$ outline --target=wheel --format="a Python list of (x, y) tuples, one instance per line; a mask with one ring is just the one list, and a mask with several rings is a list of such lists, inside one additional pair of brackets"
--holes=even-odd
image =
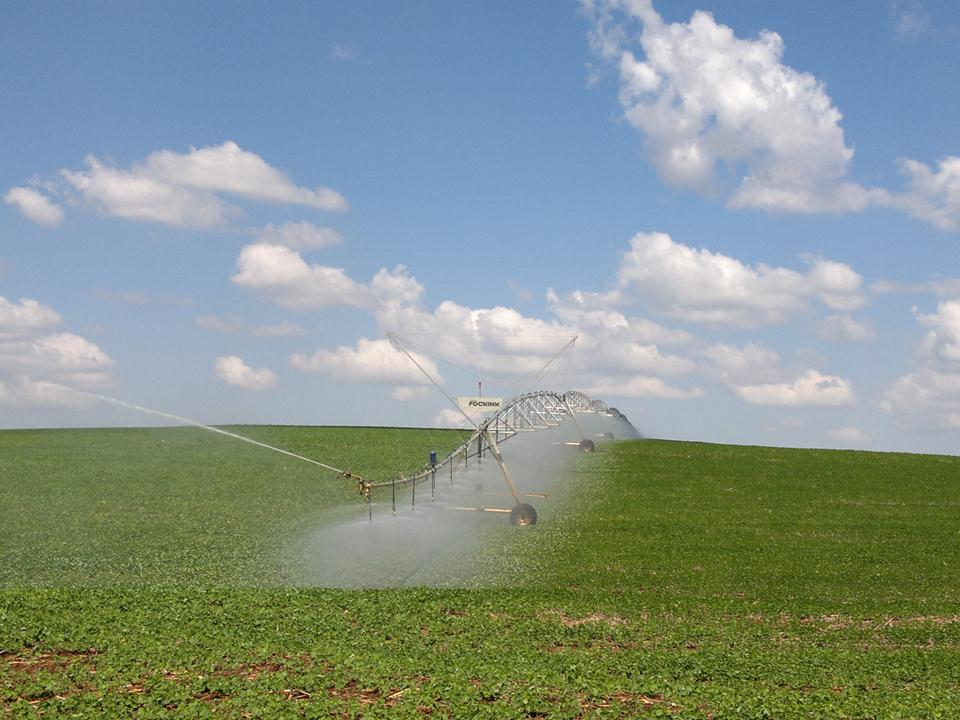
[(531, 505), (524, 503), (518, 503), (512, 509), (510, 513), (510, 520), (512, 525), (517, 526), (526, 526), (536, 524), (537, 520), (537, 514), (535, 510)]
[(581, 451), (586, 452), (593, 452), (595, 449), (595, 444), (592, 440), (588, 439), (583, 439), (579, 445)]

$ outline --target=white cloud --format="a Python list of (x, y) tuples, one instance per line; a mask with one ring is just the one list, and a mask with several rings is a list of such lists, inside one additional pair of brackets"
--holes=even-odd
[(806, 273), (762, 264), (752, 267), (730, 257), (704, 249), (697, 250), (674, 241), (665, 233), (639, 233), (631, 240), (630, 249), (622, 259), (617, 278), (625, 299), (645, 302), (654, 311), (668, 317), (705, 324), (750, 327), (780, 323), (807, 309), (810, 300), (817, 300), (831, 309), (848, 310), (858, 308), (866, 302), (860, 275), (844, 264), (820, 258), (805, 258), (810, 267)]
[(52, 308), (41, 304), (35, 300), (27, 298), (21, 298), (19, 303), (14, 303), (0, 296), (0, 339), (27, 335), (58, 326), (61, 322), (61, 316)]
[(700, 397), (704, 394), (698, 387), (687, 390), (668, 385), (658, 377), (638, 375), (625, 380), (599, 378), (589, 385), (585, 391), (589, 396), (596, 398), (606, 398), (610, 397), (619, 398), (656, 398), (676, 400), (691, 399)]
[(935, 171), (922, 162), (909, 159), (900, 159), (899, 165), (901, 171), (908, 179), (908, 191), (902, 194), (887, 194), (882, 203), (903, 209), (911, 216), (926, 221), (943, 230), (950, 231), (960, 230), (960, 156), (947, 156), (939, 160)]
[(703, 348), (700, 352), (707, 362), (703, 372), (727, 385), (736, 396), (749, 403), (785, 407), (832, 407), (853, 404), (855, 400), (851, 383), (846, 379), (832, 375), (825, 375), (813, 369), (801, 370), (782, 368), (779, 353), (754, 342), (741, 347), (727, 344), (717, 343)]
[(922, 314), (914, 308), (915, 317), (920, 325), (929, 329), (919, 344), (920, 368), (899, 378), (885, 391), (880, 404), (881, 409), (893, 415), (898, 426), (908, 430), (960, 429), (960, 300), (939, 302), (936, 313)]
[[(319, 350), (310, 356), (300, 353), (291, 356), (291, 365), (300, 371), (326, 373), (340, 382), (359, 383), (369, 382), (396, 385), (422, 385), (430, 382), (419, 369), (387, 340), (370, 340), (362, 337), (354, 347), (341, 346), (334, 350)], [(443, 381), (436, 364), (429, 358), (416, 353), (411, 353), (419, 364), (439, 383)]]
[(273, 224), (269, 224), (258, 233), (257, 242), (266, 244), (281, 245), (296, 249), (310, 249), (321, 248), (336, 245), (342, 242), (342, 237), (336, 230), (326, 227), (318, 227), (308, 222), (288, 222), (275, 227)]
[(113, 362), (98, 346), (84, 338), (68, 332), (62, 332), (43, 336), (33, 341), (29, 354), (29, 361), (33, 368), (39, 367), (67, 371), (84, 371), (99, 370), (112, 366)]
[[(380, 270), (368, 284), (357, 283), (337, 269), (337, 279), (357, 300), (355, 304), (371, 312), (381, 331), (394, 331), (407, 338), (429, 338), (431, 350), (478, 377), (500, 383), (509, 394), (512, 381), (539, 382), (535, 377), (566, 342), (578, 335), (576, 350), (566, 367), (579, 387), (595, 395), (688, 399), (702, 396), (702, 389), (667, 383), (665, 378), (703, 371), (749, 402), (801, 407), (851, 404), (855, 398), (848, 380), (802, 367), (782, 370), (778, 353), (758, 345), (698, 345), (696, 337), (642, 318), (625, 316), (618, 307), (645, 297), (649, 305), (667, 315), (738, 327), (786, 320), (817, 302), (836, 309), (854, 308), (866, 302), (860, 276), (846, 265), (818, 258), (806, 258), (807, 272), (764, 266), (749, 267), (732, 258), (682, 246), (663, 234), (637, 235), (620, 269), (620, 287), (605, 294), (575, 290), (562, 299), (552, 290), (547, 293), (547, 304), (556, 319), (529, 317), (510, 307), (469, 308), (448, 300), (431, 309), (424, 305), (425, 288), (401, 266)], [(255, 245), (243, 249), (235, 279), (288, 306), (319, 307), (344, 293), (323, 292), (315, 299), (315, 269), (287, 247)], [(363, 339), (355, 346), (292, 355), (291, 364), (300, 370), (322, 372), (344, 382), (377, 382), (397, 386), (418, 385), (424, 382), (416, 368), (385, 341)], [(393, 397), (407, 400), (414, 393), (400, 386)], [(683, 354), (664, 353), (659, 344), (679, 346)], [(250, 263), (253, 251), (264, 252), (266, 257)]]
[(234, 335), (247, 335), (255, 337), (277, 338), (282, 337), (299, 336), (304, 334), (303, 328), (298, 325), (286, 321), (273, 325), (250, 325), (235, 316), (223, 318), (212, 315), (204, 315), (196, 317), (196, 324), (200, 327), (215, 332)]
[(277, 376), (270, 370), (265, 368), (256, 370), (246, 365), (242, 359), (236, 356), (221, 356), (215, 360), (215, 370), (217, 377), (229, 384), (249, 390), (260, 391), (273, 390), (277, 385)]
[(409, 307), (418, 306), (425, 291), (424, 286), (409, 274), (406, 267), (398, 264), (392, 271), (382, 268), (375, 275), (370, 284), (370, 288), (382, 305), (391, 305), (397, 307)]
[(17, 407), (50, 407), (73, 408), (90, 406), (93, 402), (91, 398), (70, 388), (57, 383), (43, 380), (35, 380), (28, 376), (21, 374), (6, 379), (0, 378), (0, 406)]
[[(864, 208), (872, 193), (845, 178), (854, 151), (846, 146), (840, 123), (842, 116), (816, 77), (781, 64), (785, 44), (777, 33), (764, 30), (754, 39), (741, 39), (707, 12), (696, 11), (688, 23), (665, 23), (648, 0), (596, 2), (589, 0), (583, 6), (594, 22), (591, 38), (593, 49), (619, 69), (621, 102), (626, 120), (644, 134), (646, 150), (661, 177), (670, 185), (711, 193), (724, 183), (718, 178), (718, 167), (731, 174), (737, 186), (729, 200), (730, 206), (792, 212), (848, 211)], [(638, 37), (635, 33), (634, 21), (643, 27)], [(638, 41), (641, 57), (633, 53)]]
[(644, 344), (665, 345), (686, 345), (694, 341), (693, 336), (687, 331), (669, 328), (643, 317), (628, 317), (615, 308), (621, 300), (619, 292), (601, 294), (576, 290), (569, 293), (562, 299), (550, 288), (546, 294), (548, 308), (554, 315), (569, 326), (578, 328), (582, 331), (600, 335), (615, 334), (618, 338)]
[(21, 214), (28, 219), (43, 225), (53, 227), (62, 223), (64, 216), (63, 210), (43, 194), (31, 188), (19, 187), (13, 187), (4, 196), (5, 202), (16, 207)]
[(924, 341), (922, 347), (936, 358), (949, 363), (960, 363), (960, 301), (946, 301), (938, 304), (937, 313), (926, 315), (915, 312), (918, 321), (921, 325), (931, 329)]
[(733, 385), (733, 390), (741, 399), (754, 404), (787, 407), (836, 407), (854, 404), (855, 399), (851, 383), (846, 379), (833, 375), (824, 375), (815, 370), (808, 370), (804, 374), (789, 382), (760, 384), (756, 385)]
[(388, 283), (383, 277), (378, 285), (380, 301), (374, 316), (382, 330), (392, 330), (408, 338), (430, 338), (434, 349), (443, 357), (452, 358), (481, 372), (496, 377), (518, 377), (537, 372), (575, 333), (569, 328), (557, 323), (526, 316), (511, 308), (501, 307), (472, 309), (450, 301), (443, 301), (431, 312), (422, 307), (420, 301), (421, 286), (412, 278), (394, 271)]
[(876, 334), (872, 327), (858, 322), (848, 315), (832, 315), (819, 320), (815, 326), (816, 333), (821, 338), (830, 342), (840, 343), (853, 342), (865, 342), (873, 339)]
[(68, 184), (79, 193), (86, 205), (104, 214), (134, 220), (156, 222), (177, 227), (205, 229), (221, 227), (232, 210), (213, 193), (202, 192), (161, 181), (138, 170), (126, 171), (106, 166), (89, 154), (86, 159), (87, 171), (62, 170), (61, 175)]
[(285, 246), (257, 243), (243, 247), (236, 263), (238, 271), (232, 278), (233, 282), (258, 293), (284, 307), (292, 309), (303, 309), (340, 306), (371, 307), (374, 299), (370, 289), (357, 283), (347, 276), (343, 269), (306, 263), (298, 253)]
[(616, 370), (625, 373), (637, 373), (655, 375), (679, 375), (689, 373), (695, 369), (695, 363), (687, 358), (661, 353), (656, 345), (638, 343), (618, 338), (616, 333), (601, 339), (586, 338), (583, 345), (587, 352), (591, 369), (598, 371)]
[(391, 399), (397, 401), (404, 402), (413, 400), (422, 399), (428, 396), (430, 392), (430, 388), (426, 386), (417, 386), (401, 385), (393, 388), (391, 392)]
[(472, 427), (462, 413), (451, 408), (442, 408), (434, 417), (432, 421), (432, 425), (437, 428), (460, 429), (471, 429)]
[(127, 170), (109, 165), (89, 154), (85, 159), (86, 170), (62, 169), (59, 174), (66, 185), (79, 195), (85, 205), (107, 215), (186, 228), (213, 229), (223, 227), (229, 219), (240, 214), (240, 209), (222, 200), (223, 194), (259, 201), (303, 205), (326, 211), (344, 211), (348, 204), (338, 192), (324, 187), (312, 189), (295, 185), (283, 172), (271, 166), (259, 156), (228, 140), (220, 145), (201, 148), (182, 154), (167, 150), (154, 152)]
[(925, 366), (916, 372), (900, 377), (885, 392), (880, 404), (881, 409), (894, 415), (899, 426), (907, 430), (960, 429), (960, 372), (942, 372)]
[(55, 330), (61, 323), (61, 317), (54, 309), (26, 297), (15, 304), (0, 296), (0, 405), (19, 407), (38, 406), (74, 407), (89, 404), (87, 399), (70, 389), (72, 387), (101, 387), (110, 384), (113, 361), (94, 343), (73, 333)]
[(753, 343), (740, 347), (728, 344), (716, 343), (705, 348), (700, 352), (710, 362), (707, 371), (721, 381), (733, 386), (761, 382), (773, 382), (779, 379), (782, 373), (780, 366), (780, 355), (773, 350)]
[[(818, 78), (783, 64), (784, 42), (778, 33), (763, 29), (755, 38), (741, 38), (707, 12), (697, 10), (687, 23), (665, 23), (650, 0), (580, 0), (592, 24), (588, 39), (595, 53), (618, 72), (620, 87), (619, 99), (627, 122), (642, 133), (647, 154), (662, 179), (672, 186), (726, 197), (728, 206), (776, 212), (806, 213), (859, 211), (871, 206), (895, 207), (948, 231), (960, 231), (960, 157), (941, 158), (936, 171), (913, 159), (900, 159), (899, 166), (908, 179), (909, 189), (904, 194), (862, 186), (847, 177), (854, 150), (847, 146), (841, 124), (842, 116)], [(898, 8), (894, 28), (901, 39), (916, 39), (926, 28), (930, 18), (918, 5)]]
[(855, 444), (861, 444), (867, 442), (869, 438), (865, 433), (854, 427), (848, 426), (830, 430), (826, 433), (826, 437), (837, 442)]
[(53, 380), (77, 385), (96, 386), (108, 384), (110, 378), (109, 371), (114, 363), (97, 345), (79, 336), (66, 332), (60, 332), (0, 341), (0, 371), (13, 375), (27, 375), (36, 380)]
[(271, 166), (256, 154), (242, 149), (235, 142), (227, 141), (220, 145), (191, 150), (188, 154), (179, 154), (169, 150), (157, 151), (148, 156), (143, 163), (134, 169), (146, 175), (171, 184), (203, 191), (230, 193), (251, 199), (279, 203), (304, 205), (327, 211), (342, 211), (347, 209), (347, 202), (338, 192), (325, 187), (311, 189), (295, 185), (283, 172)]

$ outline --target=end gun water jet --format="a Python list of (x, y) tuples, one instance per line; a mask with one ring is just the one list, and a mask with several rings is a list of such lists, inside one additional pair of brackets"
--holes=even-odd
[(165, 418), (229, 437), (270, 450), (283, 454), (337, 473), (344, 476), (353, 476), (348, 472), (313, 459), (241, 435), (180, 416), (152, 409), (100, 394), (83, 391), (65, 386), (60, 387), (89, 398), (135, 410), (146, 414)]

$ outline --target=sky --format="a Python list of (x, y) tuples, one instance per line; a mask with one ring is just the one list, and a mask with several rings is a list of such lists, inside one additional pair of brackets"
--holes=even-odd
[[(0, 424), (2, 428), (146, 425), (162, 420), (100, 399), (111, 398), (202, 422), (427, 426), (461, 424), (447, 400), (385, 336), (392, 331), (448, 395), (505, 396), (533, 389), (579, 390), (622, 410), (646, 436), (725, 443), (958, 454), (960, 430), (960, 5), (932, 0), (766, 3), (737, 0), (610, 0), (455, 3), (330, 2), (62, 3), (10, 1), (0, 7)], [(543, 371), (548, 361), (575, 336), (576, 343)]]

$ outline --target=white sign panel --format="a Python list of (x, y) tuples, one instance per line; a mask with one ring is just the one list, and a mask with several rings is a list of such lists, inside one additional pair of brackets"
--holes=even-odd
[(503, 402), (502, 398), (486, 397), (458, 397), (457, 400), (460, 407), (463, 411), (469, 415), (474, 414), (494, 413), (500, 410)]

